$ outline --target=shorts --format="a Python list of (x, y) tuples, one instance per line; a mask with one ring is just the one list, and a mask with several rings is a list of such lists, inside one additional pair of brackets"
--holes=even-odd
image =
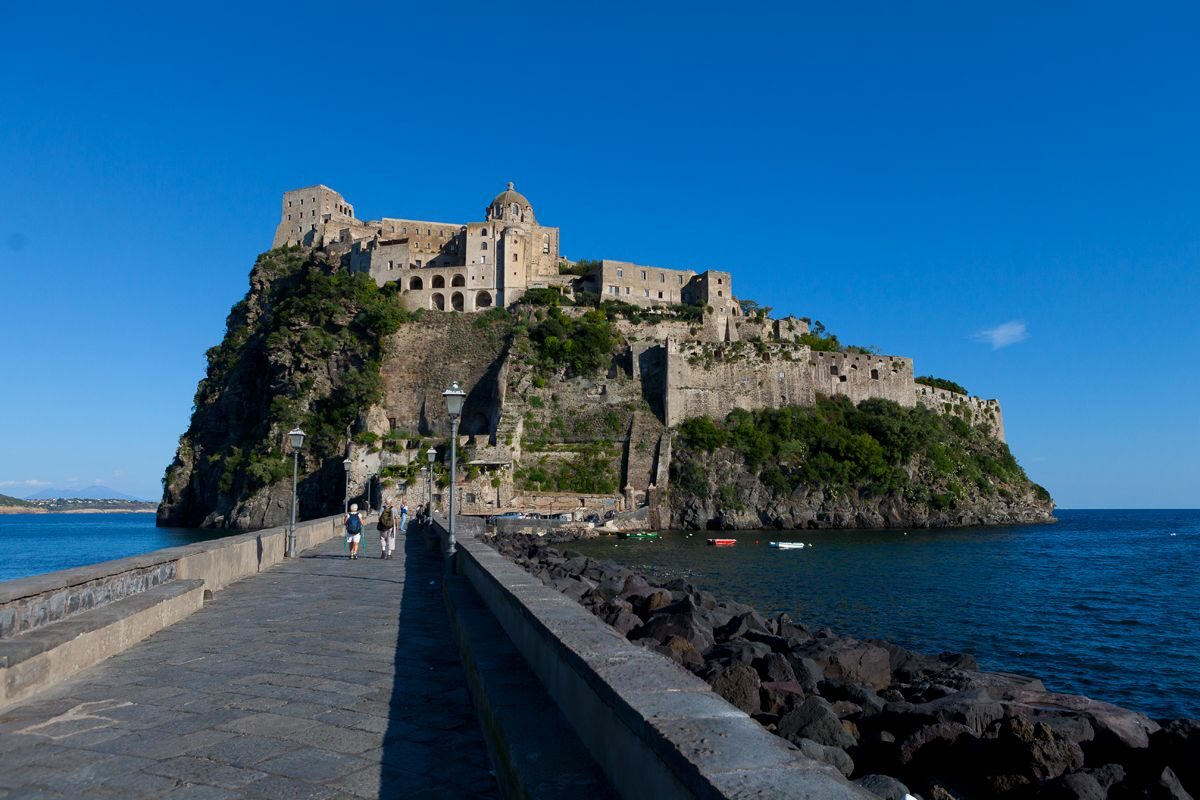
[(357, 544), (360, 540), (362, 534), (347, 534), (346, 539), (347, 542)]

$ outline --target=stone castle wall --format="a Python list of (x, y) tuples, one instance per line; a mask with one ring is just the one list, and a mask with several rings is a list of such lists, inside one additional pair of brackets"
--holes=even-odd
[(948, 414), (959, 414), (973, 424), (983, 424), (995, 438), (1005, 442), (1005, 436), (1001, 406), (997, 399), (984, 399), (942, 389), (916, 384), (914, 388), (917, 404)]
[(806, 345), (789, 342), (732, 342), (720, 343), (668, 340), (665, 347), (664, 421), (671, 428), (697, 415), (721, 419), (734, 409), (752, 410), (788, 406), (812, 406), (817, 395), (846, 397), (856, 404), (871, 398), (884, 398), (905, 407), (921, 405), (941, 413), (958, 414), (973, 424), (983, 424), (993, 436), (1004, 441), (1003, 421), (999, 402), (915, 384), (912, 359), (885, 355), (814, 351)]

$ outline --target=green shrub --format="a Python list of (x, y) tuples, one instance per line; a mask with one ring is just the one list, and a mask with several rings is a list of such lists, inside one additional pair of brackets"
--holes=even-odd
[(961, 385), (953, 381), (946, 379), (926, 375), (915, 378), (915, 383), (926, 385), (934, 388), (938, 388), (966, 395), (969, 394), (968, 390)]

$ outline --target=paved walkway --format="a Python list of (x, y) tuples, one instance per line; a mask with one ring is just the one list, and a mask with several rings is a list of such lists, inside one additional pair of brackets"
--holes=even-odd
[(0, 797), (177, 798), (490, 798), (498, 794), (442, 602), (439, 559), (416, 535), (400, 544), (394, 560), (379, 560), (378, 538), (370, 540), (370, 558), (343, 559), (340, 539), (303, 554), (302, 558), (228, 587), (191, 617), (22, 705), (0, 713)]

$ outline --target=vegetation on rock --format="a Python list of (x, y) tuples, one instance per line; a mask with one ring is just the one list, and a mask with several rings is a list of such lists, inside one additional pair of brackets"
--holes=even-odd
[[(197, 390), (191, 424), (181, 440), (179, 451), (164, 478), (164, 524), (198, 525), (214, 510), (228, 515), (262, 489), (290, 477), (290, 463), (283, 450), (286, 431), (299, 425), (307, 434), (302, 458), (308, 463), (339, 459), (349, 428), (361, 411), (380, 399), (382, 342), (413, 316), (402, 307), (393, 284), (380, 290), (367, 275), (346, 273), (317, 253), (296, 246), (271, 251), (260, 256), (251, 273), (248, 296), (231, 309), (223, 342), (207, 351), (208, 369)], [(194, 469), (200, 459), (207, 461), (208, 470)]]
[(965, 395), (969, 395), (968, 389), (953, 381), (946, 379), (927, 375), (915, 377), (915, 383), (959, 393)]
[(965, 406), (958, 415), (944, 415), (920, 406), (908, 408), (886, 399), (869, 399), (856, 406), (845, 397), (819, 397), (814, 408), (790, 407), (752, 411), (734, 410), (721, 422), (699, 416), (680, 425), (672, 475), (678, 503), (691, 498), (740, 512), (746, 503), (719, 464), (731, 461), (742, 471), (747, 492), (761, 494), (761, 503), (820, 493), (822, 502), (841, 496), (892, 498), (907, 506), (919, 506), (932, 511), (951, 511), (962, 503), (1030, 496), (1047, 505), (1051, 501), (1046, 490), (1030, 481), (1005, 444), (991, 436), (983, 426), (973, 425)]

